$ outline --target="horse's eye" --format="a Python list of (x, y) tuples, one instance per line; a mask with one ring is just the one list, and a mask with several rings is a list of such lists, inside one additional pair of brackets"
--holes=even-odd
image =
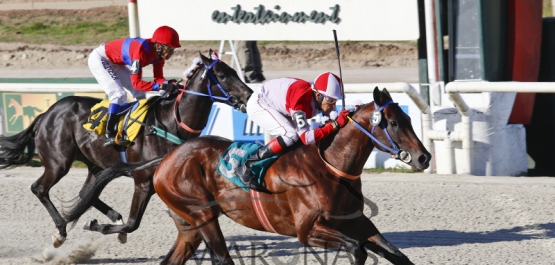
[(394, 127), (396, 127), (398, 125), (397, 121), (393, 120), (394, 121), (390, 121), (390, 125)]

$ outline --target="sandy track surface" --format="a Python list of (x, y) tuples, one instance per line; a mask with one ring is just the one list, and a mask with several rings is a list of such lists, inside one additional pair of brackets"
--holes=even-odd
[[(365, 206), (365, 215), (373, 215), (372, 220), (388, 240), (403, 251), (416, 264), (553, 264), (555, 257), (555, 210), (553, 206), (555, 190), (555, 178), (449, 176), (441, 175), (384, 173), (377, 175), (363, 174), (363, 194), (378, 206), (377, 211)], [(83, 222), (96, 218), (103, 222), (109, 220), (94, 209), (86, 213), (75, 228), (68, 233), (68, 240), (59, 250), (51, 248), (50, 237), (56, 232), (52, 220), (42, 205), (29, 190), (30, 185), (42, 174), (42, 168), (24, 168), (0, 171), (0, 213), (0, 233), (3, 239), (0, 245), (0, 264), (40, 264), (49, 256), (52, 260), (47, 264), (156, 264), (163, 258), (172, 245), (176, 235), (174, 225), (165, 212), (166, 208), (156, 195), (151, 200), (140, 228), (129, 236), (128, 244), (120, 244), (113, 235), (105, 236), (80, 229)], [(280, 264), (350, 264), (350, 257), (344, 252), (333, 252), (316, 249), (316, 256), (301, 246), (296, 239), (244, 228), (221, 216), (220, 221), (232, 256), (237, 264)], [(127, 217), (131, 199), (133, 183), (131, 179), (123, 177), (111, 182), (100, 197)], [(74, 169), (51, 191), (51, 197), (57, 206), (76, 196), (84, 180), (85, 173), (84, 169)], [(210, 264), (203, 243), (194, 259), (188, 264)], [(366, 264), (389, 264), (388, 262), (371, 254)]]

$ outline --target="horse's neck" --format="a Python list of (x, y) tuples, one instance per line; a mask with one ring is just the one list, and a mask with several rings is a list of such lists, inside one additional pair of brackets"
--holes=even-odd
[[(214, 102), (207, 97), (190, 94), (185, 93), (182, 98), (178, 105), (178, 112), (172, 115), (179, 115), (179, 118), (182, 123), (195, 130), (202, 130), (206, 125)], [(187, 132), (180, 125), (178, 127), (180, 131)]]
[(374, 147), (374, 146), (370, 138), (363, 133), (351, 123), (348, 123), (344, 128), (340, 129), (331, 142), (329, 146), (324, 151), (324, 156), (328, 163), (337, 169), (345, 173), (352, 175), (359, 175), (362, 171), (363, 167)]

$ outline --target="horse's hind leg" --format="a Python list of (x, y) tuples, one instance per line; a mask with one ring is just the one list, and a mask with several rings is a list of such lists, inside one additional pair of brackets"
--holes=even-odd
[[(189, 222), (195, 225), (192, 229), (196, 229), (202, 238), (206, 246), (210, 251), (210, 254), (213, 264), (234, 264), (227, 249), (226, 243), (218, 221), (218, 213), (212, 208), (207, 208), (197, 211), (190, 215), (186, 214), (191, 212), (191, 209), (184, 209), (187, 207), (180, 209), (171, 209), (177, 214), (188, 222)], [(198, 205), (202, 205), (206, 203), (195, 204)]]
[(170, 215), (175, 224), (178, 231), (178, 235), (176, 240), (174, 244), (168, 253), (165, 257), (161, 264), (185, 264), (185, 262), (191, 258), (198, 248), (202, 240), (201, 236), (198, 229), (194, 228), (188, 223), (171, 213)]
[(65, 168), (57, 168), (58, 170), (53, 169), (50, 167), (45, 167), (45, 171), (41, 177), (31, 185), (31, 190), (37, 197), (47, 210), (51, 216), (58, 230), (58, 234), (53, 236), (52, 239), (54, 247), (57, 248), (61, 246), (65, 242), (67, 235), (66, 227), (67, 223), (62, 217), (50, 199), (49, 194), (50, 189), (64, 176), (68, 173), (69, 170)]
[(196, 180), (197, 176), (204, 176), (200, 168), (193, 166), (187, 174), (189, 176), (186, 181), (172, 180), (170, 181), (164, 178), (173, 178), (175, 175), (166, 174), (162, 171), (157, 171), (154, 181), (154, 187), (160, 199), (167, 205), (170, 210), (197, 229), (210, 252), (213, 264), (234, 264), (227, 249), (226, 243), (218, 221), (218, 217), (221, 210), (218, 205), (210, 205), (214, 200), (210, 191)]

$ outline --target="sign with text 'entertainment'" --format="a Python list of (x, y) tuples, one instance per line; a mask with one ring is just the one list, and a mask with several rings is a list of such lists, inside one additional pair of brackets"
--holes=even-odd
[(165, 24), (178, 30), (181, 40), (290, 40), (313, 41), (333, 39), (332, 30), (337, 30), (340, 40), (367, 41), (402, 40), (415, 40), (419, 37), (417, 1), (411, 0), (338, 0), (334, 1), (324, 0), (315, 1), (299, 0), (261, 1), (231, 0), (194, 1), (184, 0), (167, 0), (163, 1), (138, 1), (140, 37), (149, 38), (157, 27)]

